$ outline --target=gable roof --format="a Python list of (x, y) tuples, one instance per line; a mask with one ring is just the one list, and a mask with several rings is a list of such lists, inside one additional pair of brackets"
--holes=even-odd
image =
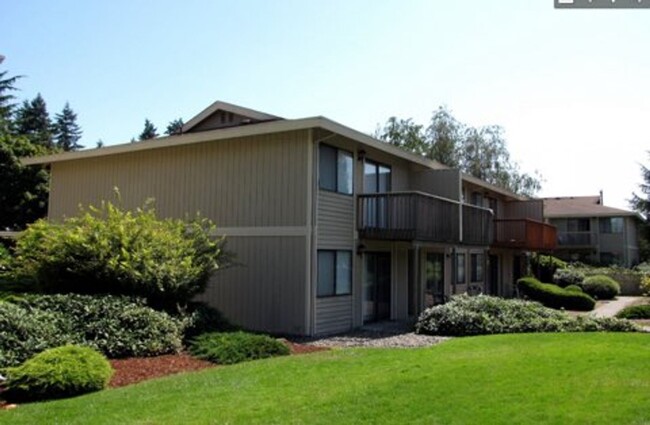
[(278, 120), (283, 118), (262, 112), (221, 101), (216, 101), (206, 108), (183, 125), (182, 129), (182, 133), (185, 133), (191, 130), (214, 114), (220, 111), (227, 112), (247, 118), (254, 122)]
[(544, 215), (549, 218), (587, 217), (635, 216), (638, 215), (634, 212), (602, 205), (601, 196), (572, 196), (570, 197), (559, 197), (543, 198), (544, 204)]

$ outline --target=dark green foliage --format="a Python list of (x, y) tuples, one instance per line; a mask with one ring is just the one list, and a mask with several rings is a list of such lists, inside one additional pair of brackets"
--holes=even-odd
[(227, 257), (222, 248), (224, 242), (223, 237), (214, 241), (210, 234), (215, 226), (208, 220), (199, 218), (189, 221), (174, 219), (158, 219), (154, 210), (149, 204), (134, 211), (124, 210), (109, 202), (103, 202), (99, 208), (92, 207), (82, 211), (79, 217), (68, 218), (59, 224), (41, 220), (33, 224), (19, 237), (15, 250), (17, 268), (22, 274), (34, 276), (45, 291), (65, 293), (70, 292), (90, 294), (107, 293), (118, 295), (139, 296), (146, 298), (150, 305), (172, 311), (177, 304), (184, 305), (196, 295), (203, 292), (213, 271), (225, 265)]
[[(18, 365), (34, 355), (46, 349), (74, 342), (75, 338), (71, 335), (70, 322), (58, 314), (17, 305), (9, 302), (0, 301), (0, 369), (5, 367)], [(15, 300), (17, 297), (8, 297)]]
[(84, 147), (78, 143), (81, 137), (82, 132), (80, 127), (77, 123), (77, 116), (71, 108), (67, 101), (62, 111), (62, 112), (55, 116), (55, 122), (53, 127), (54, 131), (54, 140), (57, 147), (65, 151), (75, 151)]
[(287, 345), (275, 339), (265, 335), (252, 334), (239, 331), (230, 333), (209, 333), (200, 335), (194, 340), (190, 346), (190, 352), (197, 357), (219, 364), (232, 364), (245, 361), (265, 358), (283, 355), (288, 355), (290, 351)]
[(141, 141), (151, 139), (158, 137), (157, 130), (153, 123), (147, 119), (145, 119), (144, 129), (143, 129), (142, 133), (138, 136), (138, 140)]
[(202, 302), (191, 302), (188, 306), (183, 318), (184, 324), (184, 340), (188, 341), (204, 333), (217, 332), (227, 332), (239, 330), (239, 328), (230, 323), (222, 314), (220, 311)]
[(568, 291), (556, 285), (541, 283), (537, 279), (530, 277), (518, 279), (517, 286), (521, 294), (532, 300), (537, 301), (550, 308), (561, 309), (584, 311), (591, 311), (595, 306), (595, 302), (588, 294), (572, 291)]
[(573, 268), (557, 269), (552, 277), (554, 283), (561, 287), (565, 287), (571, 285), (581, 285), (585, 278), (585, 274), (580, 271)]
[[(640, 214), (642, 218), (639, 223), (639, 247), (640, 257), (642, 261), (646, 261), (650, 260), (650, 169), (642, 164), (640, 167), (643, 181), (639, 186), (641, 194), (633, 193), (630, 201), (630, 205), (634, 210)], [(650, 156), (650, 151), (648, 153)]]
[(615, 298), (620, 292), (620, 286), (616, 281), (609, 277), (604, 275), (596, 275), (594, 276), (590, 276), (584, 279), (583, 283), (580, 285), (584, 292), (597, 299), (604, 300), (609, 300)]
[(170, 136), (174, 135), (178, 135), (182, 134), (182, 128), (184, 125), (183, 119), (179, 118), (177, 119), (172, 121), (168, 124), (166, 129), (165, 134)]
[(26, 361), (23, 365), (8, 369), (7, 390), (2, 394), (4, 398), (12, 402), (38, 401), (43, 400), (64, 398), (101, 390), (106, 388), (113, 373), (112, 367), (104, 356), (90, 348), (71, 345), (68, 345), (47, 350)]
[(609, 331), (626, 332), (639, 331), (639, 327), (633, 323), (626, 320), (606, 318), (595, 318), (583, 316), (573, 317), (567, 313), (544, 307), (540, 303), (514, 299), (509, 300), (495, 297), (481, 295), (472, 297), (465, 295), (452, 297), (450, 302), (427, 309), (419, 317), (415, 328), (417, 333), (448, 336), (463, 336), (510, 333), (547, 332), (570, 332)]
[(8, 132), (14, 106), (13, 100), (16, 98), (11, 92), (18, 90), (15, 86), (16, 82), (23, 76), (13, 76), (11, 77), (7, 76), (8, 71), (2, 71), (0, 74), (0, 132)]
[(568, 291), (583, 292), (582, 288), (580, 286), (576, 285), (569, 285), (564, 288), (564, 290)]
[(46, 103), (40, 93), (30, 102), (25, 100), (16, 112), (15, 125), (15, 130), (18, 135), (26, 136), (32, 143), (49, 148), (53, 147), (52, 131), (53, 127), (47, 108)]
[(567, 263), (553, 256), (549, 255), (534, 254), (531, 258), (531, 266), (534, 274), (540, 281), (549, 282), (553, 280), (556, 271), (566, 269)]
[(25, 166), (21, 164), (20, 158), (48, 153), (45, 149), (30, 142), (27, 138), (0, 131), (0, 180), (2, 184), (2, 190), (0, 190), (0, 230), (21, 230), (28, 224), (46, 215), (47, 209), (49, 175), (45, 168), (38, 166)]
[(640, 305), (630, 306), (625, 308), (617, 313), (616, 317), (626, 319), (650, 319), (650, 303), (645, 305)]

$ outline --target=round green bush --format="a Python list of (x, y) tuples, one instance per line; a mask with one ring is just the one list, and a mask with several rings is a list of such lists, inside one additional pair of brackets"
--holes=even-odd
[(47, 350), (33, 357), (20, 366), (8, 369), (6, 387), (3, 397), (9, 401), (14, 402), (34, 401), (70, 397), (104, 389), (107, 385), (112, 375), (113, 371), (110, 364), (104, 356), (90, 348), (70, 345)]
[(209, 333), (201, 335), (192, 341), (190, 348), (190, 352), (197, 357), (219, 364), (232, 364), (252, 360), (284, 355), (288, 355), (290, 351), (287, 345), (269, 336), (254, 334), (239, 331), (228, 333)]
[(574, 317), (564, 312), (555, 310), (545, 307), (539, 303), (515, 299), (505, 299), (483, 295), (475, 296), (460, 295), (454, 297), (447, 303), (427, 309), (419, 317), (416, 323), (415, 329), (417, 333), (447, 336), (465, 336), (493, 334), (539, 332), (582, 332), (595, 331), (630, 332), (641, 330), (638, 326), (627, 320), (611, 318), (598, 318), (583, 316)]
[(188, 305), (187, 310), (181, 315), (184, 327), (184, 341), (190, 341), (201, 334), (213, 332), (229, 332), (241, 330), (227, 320), (220, 311), (202, 302), (193, 302)]
[(630, 306), (625, 308), (617, 313), (616, 317), (620, 318), (629, 319), (650, 319), (650, 303), (645, 305), (640, 305)]
[(583, 292), (582, 288), (580, 286), (576, 285), (569, 285), (564, 288), (564, 290), (569, 291), (579, 292)]
[(145, 297), (152, 306), (168, 308), (187, 303), (196, 295), (203, 292), (213, 271), (226, 265), (229, 257), (223, 250), (224, 238), (214, 239), (211, 235), (215, 227), (209, 220), (199, 218), (189, 221), (174, 219), (159, 219), (150, 204), (132, 211), (121, 208), (109, 202), (103, 202), (99, 208), (92, 207), (81, 211), (80, 216), (67, 218), (61, 223), (40, 220), (30, 225), (19, 237), (15, 249), (15, 262), (18, 273), (25, 275), (34, 276), (44, 291), (52, 293), (112, 294)]
[(572, 285), (580, 285), (584, 281), (585, 277), (584, 273), (578, 270), (571, 268), (557, 269), (553, 275), (553, 282), (560, 287), (564, 287)]
[(604, 275), (596, 275), (585, 278), (581, 286), (584, 292), (597, 299), (604, 300), (609, 300), (615, 298), (620, 292), (620, 286), (616, 281), (609, 277)]
[(568, 291), (556, 285), (543, 283), (532, 277), (528, 277), (519, 280), (517, 284), (520, 294), (532, 300), (537, 301), (550, 308), (583, 311), (590, 311), (594, 309), (595, 305), (595, 300), (585, 293), (570, 290)]

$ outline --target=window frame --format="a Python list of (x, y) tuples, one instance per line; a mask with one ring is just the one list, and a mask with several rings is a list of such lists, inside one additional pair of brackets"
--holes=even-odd
[[(353, 152), (343, 149), (324, 143), (320, 143), (318, 152), (319, 154), (319, 159), (318, 163), (319, 167), (318, 178), (318, 189), (347, 196), (354, 196), (354, 156)], [(323, 181), (321, 177), (322, 169), (321, 164), (322, 156), (322, 149), (331, 149), (335, 151), (334, 172), (334, 188), (326, 187), (323, 185)], [(350, 192), (340, 191), (339, 178), (340, 171), (339, 166), (340, 154), (349, 157), (351, 165), (350, 174)]]
[[(344, 296), (351, 296), (353, 291), (353, 266), (354, 258), (353, 260), (352, 250), (319, 249), (317, 252), (317, 271), (316, 294), (317, 298), (328, 298)], [(320, 290), (321, 286), (319, 281), (320, 277), (320, 266), (321, 262), (320, 255), (322, 253), (334, 253), (333, 269), (331, 275), (333, 280), (332, 285), (332, 293), (321, 294)], [(338, 267), (338, 260), (341, 253), (348, 254), (349, 258), (349, 288), (348, 292), (342, 293), (337, 293), (339, 272)]]
[[(485, 281), (485, 253), (470, 253), (470, 283), (479, 283)], [(480, 264), (481, 276), (478, 276), (477, 271), (479, 267)]]
[[(456, 253), (455, 275), (454, 279), (456, 284), (467, 284), (467, 272), (466, 253), (462, 253)], [(459, 274), (461, 263), (462, 265), (462, 270), (463, 280), (460, 279), (460, 272)], [(459, 259), (462, 258), (462, 261)]]
[[(382, 193), (388, 193), (392, 191), (392, 166), (370, 159), (365, 159), (363, 166), (363, 194)], [(366, 166), (369, 165), (374, 167), (374, 182), (375, 192), (370, 192), (366, 191)], [(380, 174), (379, 169), (382, 167), (390, 171), (389, 172), (388, 187), (386, 192), (379, 192), (380, 180)]]
[[(602, 234), (623, 234), (625, 227), (625, 222), (623, 217), (601, 217), (599, 220), (599, 232)], [(620, 224), (617, 226), (614, 225), (614, 220)]]

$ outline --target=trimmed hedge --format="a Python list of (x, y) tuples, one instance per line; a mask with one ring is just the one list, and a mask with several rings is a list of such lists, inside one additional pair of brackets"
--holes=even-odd
[(564, 287), (572, 285), (580, 285), (584, 281), (585, 277), (584, 273), (578, 270), (571, 268), (557, 269), (553, 275), (553, 282), (560, 287)]
[(584, 311), (590, 311), (594, 309), (595, 305), (595, 300), (585, 293), (581, 293), (574, 291), (568, 291), (556, 285), (541, 283), (536, 279), (531, 277), (527, 277), (518, 280), (517, 285), (521, 294), (532, 300), (537, 301), (550, 308), (561, 309)]
[(608, 276), (602, 275), (588, 276), (580, 286), (581, 286), (584, 292), (585, 292), (594, 298), (602, 300), (609, 300), (615, 298), (620, 292), (620, 285), (613, 279)]
[(616, 317), (626, 319), (650, 319), (650, 303), (645, 305), (640, 305), (630, 306), (625, 308), (617, 313)]
[(15, 298), (8, 302), (0, 302), (0, 367), (12, 366), (20, 363), (37, 353), (46, 349), (70, 343), (92, 347), (111, 358), (137, 356), (142, 357), (177, 352), (182, 348), (183, 321), (175, 318), (164, 312), (157, 311), (145, 305), (143, 300), (123, 297), (68, 294), (66, 295), (26, 295), (22, 298)]
[(104, 356), (90, 348), (70, 345), (47, 350), (28, 360), (20, 366), (8, 369), (7, 373), (8, 377), (6, 385), (7, 389), (2, 394), (3, 398), (11, 402), (20, 402), (64, 398), (101, 390), (106, 388), (113, 373), (112, 367)]
[(571, 291), (578, 292), (582, 293), (583, 291), (581, 287), (577, 285), (569, 285), (564, 288), (565, 291)]
[(450, 302), (427, 309), (419, 317), (415, 327), (416, 333), (446, 336), (466, 336), (492, 334), (536, 332), (574, 332), (607, 331), (627, 332), (640, 331), (640, 327), (627, 320), (611, 318), (597, 318), (586, 316), (580, 316), (574, 317), (565, 312), (555, 310), (545, 307), (539, 303), (515, 299), (505, 299), (484, 295), (474, 296), (460, 295), (452, 297)]
[(252, 360), (284, 355), (288, 355), (290, 351), (287, 345), (269, 336), (248, 333), (239, 331), (230, 333), (209, 333), (201, 335), (192, 341), (190, 348), (190, 352), (197, 357), (219, 364), (232, 364)]

